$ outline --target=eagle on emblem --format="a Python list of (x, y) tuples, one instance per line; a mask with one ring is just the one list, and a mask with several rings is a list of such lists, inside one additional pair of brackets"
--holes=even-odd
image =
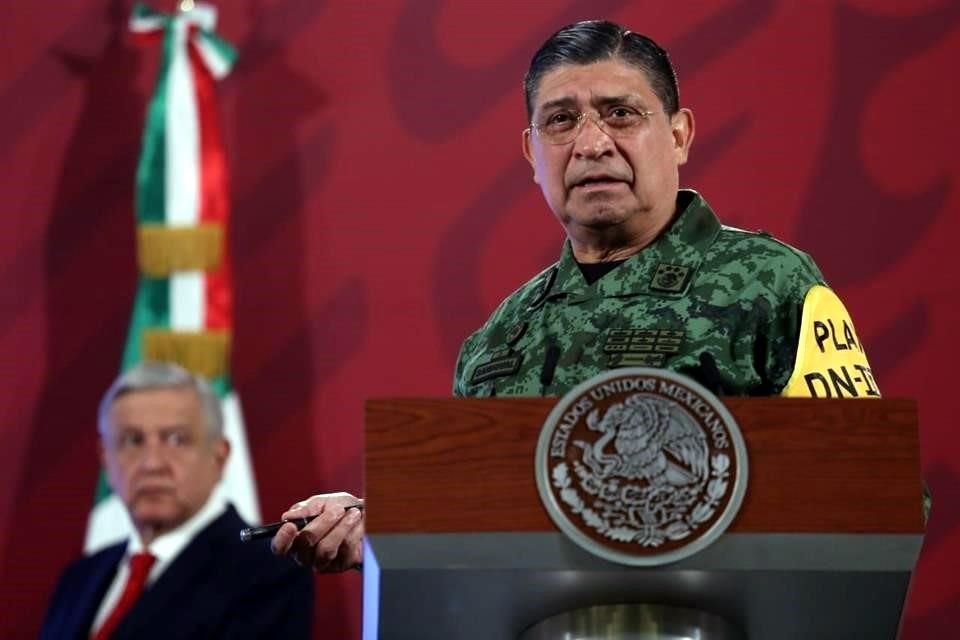
[(613, 404), (601, 418), (596, 408), (586, 418), (588, 429), (602, 433), (593, 444), (581, 441), (573, 443), (583, 450), (582, 461), (599, 480), (617, 476), (632, 480), (643, 479), (653, 486), (665, 486), (682, 487), (703, 481), (709, 474), (709, 449), (706, 436), (692, 421), (672, 418), (669, 405), (659, 399), (636, 393), (620, 403)]

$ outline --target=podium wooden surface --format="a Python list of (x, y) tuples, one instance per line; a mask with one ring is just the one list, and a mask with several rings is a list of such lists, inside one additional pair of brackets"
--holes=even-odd
[[(723, 401), (738, 422), (747, 443), (750, 469), (747, 495), (730, 532), (756, 532), (917, 533), (922, 531), (919, 454), (916, 430), (916, 406), (913, 400), (819, 400), (764, 398), (730, 398)], [(548, 398), (508, 398), (500, 399), (386, 399), (367, 402), (365, 487), (368, 509), (366, 520), (368, 532), (553, 531), (555, 527), (540, 502), (533, 473), (533, 456), (541, 426), (556, 401)]]
[[(764, 398), (725, 398), (724, 403), (738, 422), (747, 443), (749, 474), (747, 493), (738, 515), (717, 543), (683, 561), (655, 569), (626, 568), (594, 557), (565, 539), (550, 520), (538, 496), (532, 463), (541, 427), (556, 399), (546, 398), (454, 399), (370, 399), (366, 409), (365, 485), (368, 555), (365, 561), (365, 617), (374, 616), (380, 626), (364, 638), (510, 638), (542, 618), (578, 606), (640, 600), (705, 608), (732, 618), (755, 638), (806, 638), (893, 637), (906, 585), (922, 539), (921, 488), (915, 402), (907, 399), (831, 400)], [(429, 606), (419, 599), (418, 591), (431, 598)]]

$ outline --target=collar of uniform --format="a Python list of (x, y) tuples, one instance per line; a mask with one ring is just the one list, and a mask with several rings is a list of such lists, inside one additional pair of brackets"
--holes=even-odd
[[(585, 300), (596, 296), (611, 297), (643, 294), (670, 297), (682, 296), (703, 259), (703, 255), (715, 239), (721, 228), (721, 224), (703, 197), (693, 190), (682, 189), (677, 194), (677, 208), (683, 208), (665, 232), (651, 244), (629, 259), (622, 265), (590, 286), (586, 282), (574, 258), (569, 239), (565, 242), (557, 267), (557, 271), (549, 297), (568, 296), (572, 302), (581, 298)], [(677, 273), (685, 274), (681, 288), (652, 288), (659, 269), (677, 267)]]

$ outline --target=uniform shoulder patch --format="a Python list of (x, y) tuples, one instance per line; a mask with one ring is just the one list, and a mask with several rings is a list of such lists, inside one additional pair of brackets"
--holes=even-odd
[(804, 299), (800, 333), (793, 373), (782, 391), (782, 396), (831, 398), (856, 397), (879, 397), (880, 393), (874, 378), (862, 343), (857, 334), (850, 316), (839, 297), (828, 286), (816, 285), (809, 289)]

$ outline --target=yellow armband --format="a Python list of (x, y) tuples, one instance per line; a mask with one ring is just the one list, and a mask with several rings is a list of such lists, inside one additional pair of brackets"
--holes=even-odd
[(880, 393), (871, 371), (863, 346), (858, 337), (848, 312), (836, 294), (826, 286), (815, 285), (807, 293), (804, 300), (800, 332), (793, 372), (781, 395), (793, 397), (843, 398), (850, 397), (879, 397)]

